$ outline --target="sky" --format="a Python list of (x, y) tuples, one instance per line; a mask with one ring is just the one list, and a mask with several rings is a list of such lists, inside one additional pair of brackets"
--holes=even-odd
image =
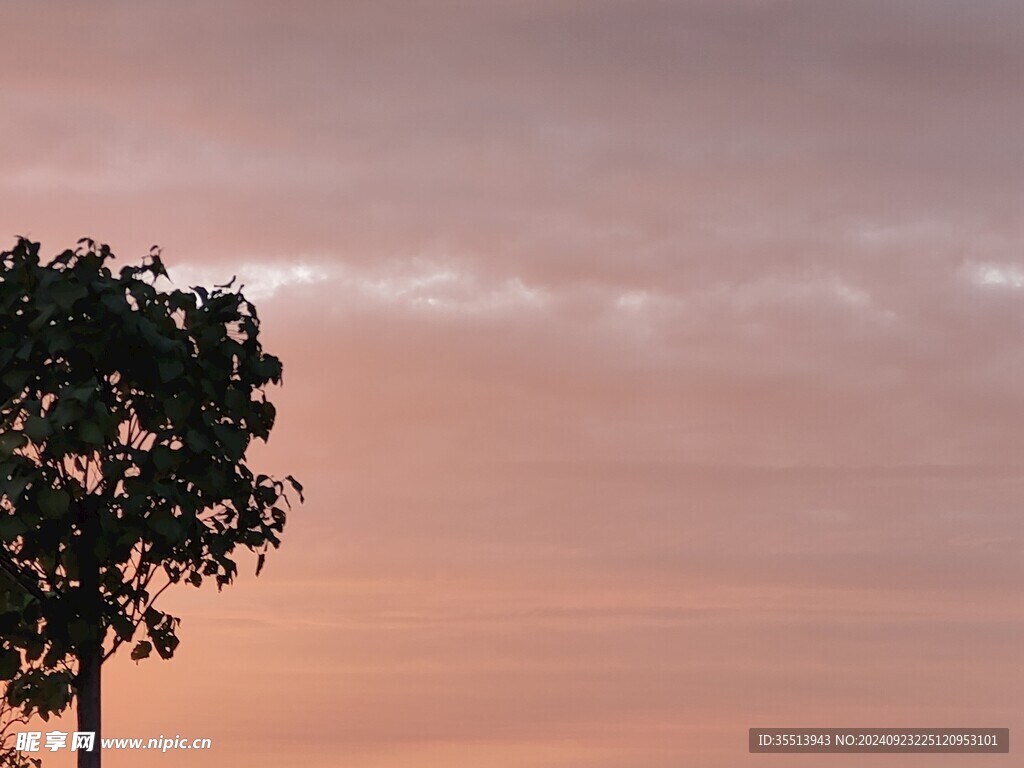
[[(211, 737), (213, 750), (188, 754), (188, 766), (652, 768), (791, 765), (789, 758), (746, 754), (750, 726), (1023, 726), (1024, 543), (1024, 207), (1024, 6), (1015, 0), (630, 0), (479, 2), (0, 2), (0, 244), (25, 234), (56, 254), (86, 235), (107, 243), (128, 264), (157, 243), (178, 286), (223, 282), (236, 274), (261, 311), (264, 345), (286, 365), (273, 438), (251, 455), (255, 466), (301, 479), (308, 495), (258, 581), (249, 573), (222, 593), (182, 588), (163, 604), (183, 617), (180, 650), (172, 662), (113, 660), (105, 670), (105, 735)], [(181, 765), (181, 753), (108, 753), (110, 768)], [(856, 758), (864, 766), (964, 765), (960, 757)]]

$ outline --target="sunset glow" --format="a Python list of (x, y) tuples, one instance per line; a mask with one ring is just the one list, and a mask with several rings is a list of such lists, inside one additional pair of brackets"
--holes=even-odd
[[(1024, 509), (1024, 167), (1024, 5), (1006, 0), (772, 0), (429, 2), (11, 3), (0, 32), (0, 237), (29, 236), (55, 254), (85, 235), (110, 244), (125, 264), (157, 245), (177, 286), (240, 281), (260, 311), (265, 347), (285, 363), (276, 430), (252, 463), (302, 480), (307, 496), (258, 580), (253, 558), (230, 589), (167, 592), (165, 606), (183, 618), (180, 649), (172, 661), (115, 659), (104, 669), (104, 735), (210, 737), (212, 749), (188, 755), (110, 752), (110, 768), (289, 766), (308, 768), (717, 768), (793, 766), (793, 758), (746, 753), (750, 726), (1024, 726)], [(807, 759), (807, 765), (961, 766), (956, 755)], [(73, 765), (68, 754), (46, 759), (47, 768)]]

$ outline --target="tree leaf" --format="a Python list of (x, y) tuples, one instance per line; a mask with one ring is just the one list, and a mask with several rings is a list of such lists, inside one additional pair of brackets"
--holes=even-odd
[(7, 431), (9, 432), (0, 433), (0, 456), (10, 456), (19, 448), (27, 443), (25, 435), (20, 432)]
[(304, 503), (305, 499), (303, 493), (304, 487), (291, 475), (287, 475), (286, 479), (297, 493), (299, 495), (300, 501)]
[(143, 640), (143, 641), (138, 642), (132, 650), (130, 655), (131, 659), (137, 661), (149, 657), (152, 651), (153, 647), (151, 642)]
[(91, 421), (84, 421), (79, 424), (78, 433), (81, 440), (87, 444), (95, 446), (103, 445), (105, 441), (105, 437), (102, 431), (98, 425)]
[(7, 648), (5, 649), (0, 649), (0, 680), (8, 681), (13, 679), (20, 669), (21, 663), (21, 656), (16, 650)]
[(122, 640), (127, 641), (131, 640), (135, 630), (135, 626), (129, 619), (122, 615), (116, 614), (110, 618), (110, 625), (115, 632)]
[(26, 419), (23, 429), (24, 434), (34, 442), (38, 443), (53, 434), (52, 426), (47, 418), (40, 416), (31, 416)]
[(18, 536), (26, 533), (29, 529), (26, 523), (20, 516), (16, 514), (6, 514), (0, 515), (0, 541), (10, 542), (15, 540)]
[(169, 383), (179, 378), (184, 372), (184, 366), (179, 360), (161, 360), (158, 364), (160, 378), (163, 383)]
[(38, 497), (38, 502), (40, 510), (45, 517), (50, 518), (60, 518), (67, 512), (70, 502), (70, 495), (62, 489), (56, 489), (47, 487), (40, 490)]
[(151, 455), (154, 465), (159, 472), (166, 472), (174, 466), (177, 462), (175, 452), (168, 447), (163, 445), (158, 445), (152, 450)]

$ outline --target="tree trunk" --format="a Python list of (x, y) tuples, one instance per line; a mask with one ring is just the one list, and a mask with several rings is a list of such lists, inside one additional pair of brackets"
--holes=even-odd
[(78, 732), (95, 733), (95, 741), (92, 751), (81, 750), (77, 752), (78, 759), (77, 768), (101, 768), (101, 745), (100, 741), (101, 719), (101, 677), (102, 647), (95, 643), (92, 648), (83, 648), (79, 656), (79, 669), (77, 691), (77, 712)]
[(79, 518), (81, 535), (77, 554), (80, 566), (80, 586), (78, 612), (90, 628), (89, 639), (77, 646), (78, 672), (75, 689), (79, 732), (96, 734), (92, 750), (80, 749), (77, 753), (77, 768), (101, 768), (101, 667), (103, 659), (103, 637), (100, 583), (100, 570), (96, 549), (99, 520), (95, 510), (79, 507)]

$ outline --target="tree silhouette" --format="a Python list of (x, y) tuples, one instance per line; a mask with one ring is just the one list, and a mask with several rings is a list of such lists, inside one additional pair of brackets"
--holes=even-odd
[(87, 239), (45, 263), (39, 259), (39, 244), (19, 239), (12, 251), (0, 253), (0, 567), (7, 581), (0, 589), (0, 679), (7, 682), (7, 704), (45, 717), (76, 701), (79, 730), (96, 732), (96, 750), (79, 752), (79, 768), (100, 766), (101, 663), (130, 642), (132, 659), (174, 655), (179, 619), (154, 606), (161, 593), (173, 583), (229, 585), (238, 571), (233, 555), (239, 548), (256, 553), (258, 576), (269, 548), (278, 546), (292, 489), (302, 499), (302, 488), (290, 475), (283, 481), (251, 471), (245, 455), (252, 439), (267, 440), (276, 415), (264, 388), (281, 382), (281, 361), (261, 349), (256, 309), (232, 283), (210, 289), (160, 290), (154, 285), (167, 276), (156, 248), (138, 265), (112, 272), (110, 248)]

